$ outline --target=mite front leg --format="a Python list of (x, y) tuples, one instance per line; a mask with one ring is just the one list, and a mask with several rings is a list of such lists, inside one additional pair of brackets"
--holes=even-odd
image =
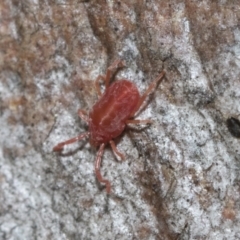
[(86, 111), (84, 110), (79, 109), (78, 112), (79, 117), (86, 123), (88, 124), (89, 122), (89, 118)]
[(143, 120), (134, 119), (130, 120), (128, 120), (127, 119), (126, 124), (151, 124), (153, 121), (149, 119)]
[(165, 74), (165, 71), (162, 71), (156, 79), (150, 84), (148, 88), (141, 97), (136, 108), (132, 114), (131, 117), (133, 117), (140, 108), (145, 100), (146, 100), (147, 96), (155, 89), (157, 85), (160, 81), (161, 80), (162, 80)]
[(111, 190), (111, 186), (110, 182), (106, 179), (103, 178), (101, 174), (100, 169), (101, 165), (102, 157), (104, 150), (105, 145), (103, 142), (100, 146), (99, 151), (98, 149), (97, 156), (95, 162), (95, 171), (96, 177), (99, 182), (103, 184), (105, 184), (106, 188), (107, 195), (108, 194), (110, 194)]
[(121, 68), (125, 66), (122, 60), (117, 60), (115, 61), (114, 61), (112, 65), (109, 66), (106, 72), (106, 75), (99, 75), (95, 81), (95, 87), (97, 91), (99, 97), (103, 96), (102, 95), (100, 87), (100, 83), (101, 79), (103, 81), (105, 85), (105, 90), (109, 85), (109, 83), (111, 78), (111, 74), (119, 68)]
[(90, 133), (88, 132), (84, 132), (86, 133), (83, 133), (79, 135), (76, 137), (70, 139), (66, 141), (60, 143), (56, 145), (53, 149), (53, 151), (62, 151), (63, 147), (66, 145), (71, 144), (77, 141), (79, 141), (86, 137), (88, 137)]
[(121, 68), (125, 66), (124, 62), (123, 61), (118, 59), (119, 60), (115, 60), (112, 65), (109, 66), (106, 73), (105, 82), (105, 87), (107, 88), (109, 85), (110, 80), (111, 76), (111, 72), (112, 73), (118, 69), (119, 68)]

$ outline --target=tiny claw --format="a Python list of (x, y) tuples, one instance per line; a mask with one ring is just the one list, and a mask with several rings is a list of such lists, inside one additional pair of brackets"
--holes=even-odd
[(125, 155), (116, 150), (114, 152), (121, 160), (122, 161), (126, 160), (125, 159)]

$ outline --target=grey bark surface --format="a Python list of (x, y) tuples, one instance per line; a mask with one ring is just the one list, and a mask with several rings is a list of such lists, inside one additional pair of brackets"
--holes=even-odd
[[(239, 131), (240, 109), (240, 8), (238, 1), (145, 0), (119, 1), (112, 0), (88, 1), (71, 0), (67, 1), (25, 1), (1, 0), (0, 8), (0, 239), (172, 239), (240, 239), (240, 147)], [(112, 193), (108, 196), (104, 188), (96, 180), (94, 173), (94, 161), (97, 150), (91, 147), (87, 140), (65, 147), (62, 154), (54, 154), (51, 149), (58, 143), (87, 130), (86, 124), (79, 119), (77, 112), (79, 108), (89, 111), (97, 98), (94, 81), (99, 74), (104, 74), (108, 66), (116, 59), (123, 59), (127, 65), (115, 75), (115, 80), (123, 78), (134, 82), (142, 93), (164, 68), (166, 77), (151, 96), (145, 109), (139, 114), (138, 119), (153, 119), (153, 125), (139, 129), (127, 128), (123, 135), (116, 141), (118, 149), (125, 154), (126, 160), (120, 163), (108, 147), (104, 153), (101, 173), (112, 182)], [(231, 118), (235, 126), (227, 126), (226, 121)]]

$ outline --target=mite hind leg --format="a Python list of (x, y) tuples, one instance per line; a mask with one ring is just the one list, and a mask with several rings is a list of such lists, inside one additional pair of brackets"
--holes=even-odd
[(117, 148), (113, 140), (112, 140), (109, 142), (113, 152), (118, 156), (122, 159), (120, 160), (124, 160), (125, 158), (124, 154), (120, 153)]
[(98, 181), (106, 186), (106, 191), (109, 195), (111, 191), (111, 186), (110, 182), (106, 179), (103, 178), (100, 171), (101, 163), (104, 150), (105, 145), (103, 142), (100, 146), (99, 151), (98, 149), (97, 156), (95, 162), (95, 171), (96, 177)]

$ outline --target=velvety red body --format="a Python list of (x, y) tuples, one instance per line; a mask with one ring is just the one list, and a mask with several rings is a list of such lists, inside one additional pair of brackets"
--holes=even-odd
[(127, 80), (118, 80), (118, 81), (110, 85), (99, 100), (93, 107), (89, 115), (89, 123), (90, 141), (93, 146), (98, 146), (103, 143), (107, 143), (118, 136), (122, 133), (126, 125), (126, 120), (132, 117), (135, 112), (137, 106), (140, 98), (140, 95), (138, 90), (134, 84)]

